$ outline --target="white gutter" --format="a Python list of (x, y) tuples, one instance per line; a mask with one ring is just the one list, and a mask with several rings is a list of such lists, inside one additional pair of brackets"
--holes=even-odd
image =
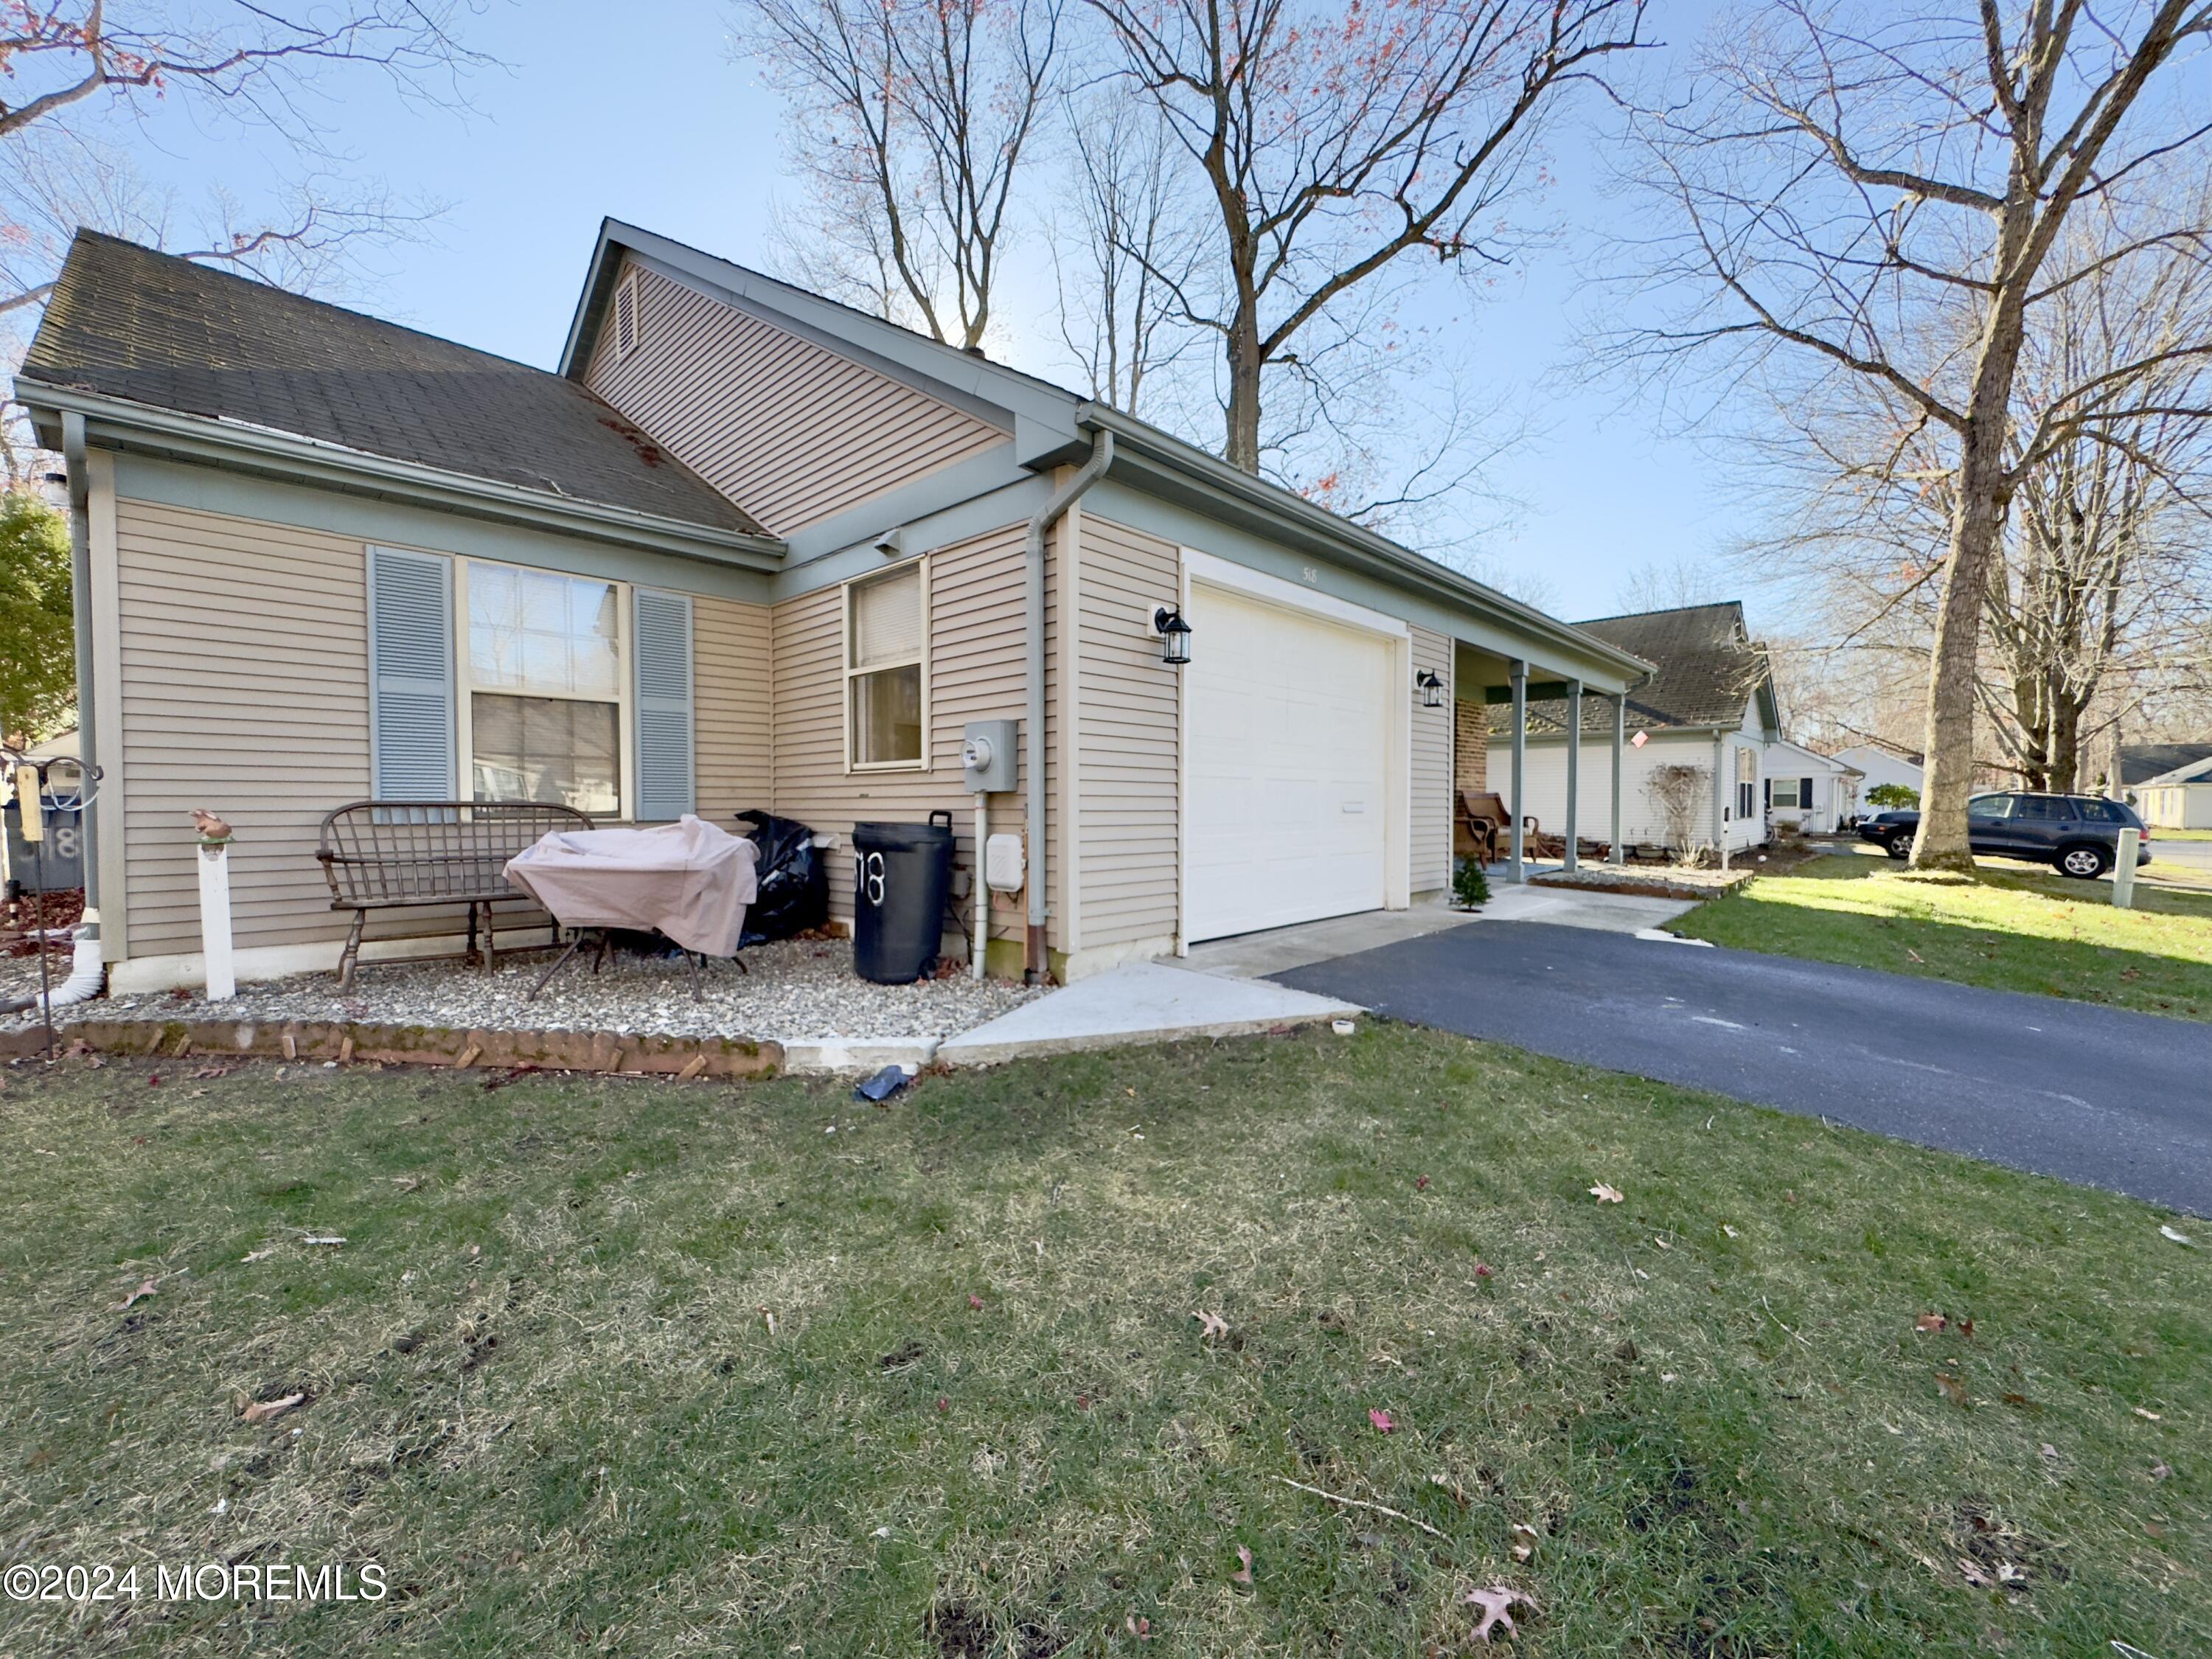
[(1029, 904), (1024, 979), (1030, 984), (1041, 983), (1048, 971), (1047, 883), (1046, 785), (1043, 736), (1047, 715), (1045, 675), (1045, 536), (1048, 529), (1105, 474), (1115, 456), (1115, 436), (1109, 429), (1096, 431), (1091, 457), (1028, 522), (1025, 544), (1027, 714), (1022, 735), (1024, 763), (1027, 768), (1027, 804)]

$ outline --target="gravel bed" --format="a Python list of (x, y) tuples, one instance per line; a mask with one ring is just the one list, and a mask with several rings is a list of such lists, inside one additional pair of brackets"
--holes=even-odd
[[(591, 973), (588, 951), (569, 963), (535, 1002), (523, 1000), (552, 957), (538, 952), (503, 959), (489, 976), (455, 962), (366, 963), (348, 991), (340, 993), (333, 973), (242, 985), (236, 998), (213, 1006), (195, 994), (159, 993), (100, 1000), (75, 1011), (97, 1018), (191, 1020), (204, 1018), (337, 1020), (454, 1029), (558, 1030), (788, 1040), (950, 1036), (970, 1029), (1043, 994), (1042, 988), (964, 976), (902, 986), (874, 985), (854, 975), (850, 942), (791, 940), (756, 947), (743, 953), (749, 975), (728, 963), (710, 961), (702, 970), (701, 1002), (691, 1001), (689, 971), (682, 957), (612, 957), (596, 977)], [(11, 1024), (36, 1024), (34, 1015), (13, 1017)], [(35, 988), (35, 961), (7, 966), (28, 968)]]

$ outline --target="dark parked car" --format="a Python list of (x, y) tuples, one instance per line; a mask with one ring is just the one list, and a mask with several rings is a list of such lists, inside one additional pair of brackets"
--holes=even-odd
[[(1972, 852), (2050, 863), (2061, 873), (2086, 879), (2100, 876), (2114, 866), (2121, 830), (2134, 827), (2141, 836), (2136, 865), (2151, 862), (2148, 831), (2133, 809), (2102, 797), (2006, 792), (1975, 795), (1968, 803), (1969, 841)], [(1874, 814), (1858, 824), (1859, 838), (1882, 846), (1893, 859), (1908, 857), (1921, 816), (1916, 810), (1897, 810)]]

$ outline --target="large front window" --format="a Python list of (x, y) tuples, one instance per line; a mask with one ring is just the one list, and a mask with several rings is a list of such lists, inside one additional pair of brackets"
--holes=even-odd
[(924, 573), (919, 562), (850, 586), (847, 591), (846, 670), (848, 703), (848, 764), (856, 769), (924, 765), (927, 611)]
[(540, 801), (565, 805), (595, 816), (617, 816), (622, 810), (621, 739), (623, 698), (620, 591), (616, 583), (469, 560), (464, 567), (467, 593), (465, 650), (473, 799)]

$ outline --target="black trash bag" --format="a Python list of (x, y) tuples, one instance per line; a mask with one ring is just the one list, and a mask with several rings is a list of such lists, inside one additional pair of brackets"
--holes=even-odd
[(813, 845), (813, 830), (805, 824), (754, 809), (734, 815), (740, 823), (752, 826), (746, 833), (759, 850), (756, 866), (757, 897), (747, 911), (741, 945), (749, 946), (784, 939), (823, 926), (829, 918), (828, 867), (822, 852)]

